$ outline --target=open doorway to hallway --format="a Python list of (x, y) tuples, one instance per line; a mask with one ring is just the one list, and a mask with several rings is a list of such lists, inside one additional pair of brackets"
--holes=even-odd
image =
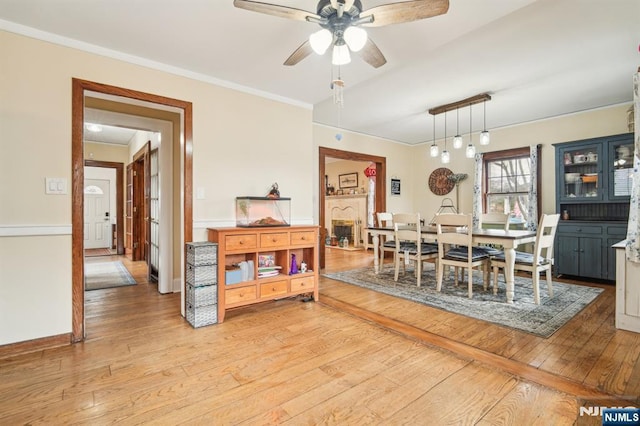
[[(72, 212), (72, 268), (73, 272), (72, 299), (73, 308), (72, 329), (73, 341), (83, 341), (86, 332), (84, 324), (84, 292), (85, 270), (84, 247), (84, 168), (85, 152), (83, 144), (84, 138), (85, 107), (95, 108), (95, 102), (108, 106), (96, 109), (103, 112), (115, 113), (113, 105), (123, 109), (116, 111), (125, 116), (135, 115), (167, 122), (165, 145), (170, 153), (166, 165), (166, 181), (177, 188), (166, 197), (167, 230), (159, 230), (159, 247), (165, 246), (166, 263), (175, 268), (165, 275), (167, 292), (180, 291), (184, 272), (184, 242), (192, 240), (192, 155), (192, 104), (187, 102), (77, 79), (73, 79), (72, 165), (73, 169), (72, 192), (73, 207)], [(176, 311), (184, 314), (184, 302)], [(161, 286), (163, 273), (159, 273), (159, 290)], [(158, 161), (164, 165), (162, 158)]]

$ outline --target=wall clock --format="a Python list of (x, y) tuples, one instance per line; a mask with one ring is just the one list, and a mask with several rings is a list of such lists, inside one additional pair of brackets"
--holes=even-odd
[(430, 189), (434, 194), (439, 195), (445, 195), (452, 191), (455, 185), (453, 181), (449, 179), (449, 176), (453, 175), (453, 173), (450, 169), (444, 168), (435, 169), (430, 175), (428, 183)]

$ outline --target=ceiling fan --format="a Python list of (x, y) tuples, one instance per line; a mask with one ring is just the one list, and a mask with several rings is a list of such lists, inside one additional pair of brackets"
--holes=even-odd
[(284, 6), (248, 0), (234, 0), (234, 7), (285, 18), (305, 21), (320, 25), (322, 29), (314, 33), (287, 58), (283, 65), (293, 66), (314, 52), (322, 55), (333, 44), (332, 63), (337, 66), (351, 62), (350, 51), (358, 52), (363, 59), (373, 67), (378, 68), (386, 63), (385, 57), (373, 41), (367, 37), (366, 31), (362, 27), (375, 27), (418, 20), (445, 14), (449, 7), (449, 0), (419, 0), (390, 3), (363, 10), (361, 0), (319, 0), (316, 13)]

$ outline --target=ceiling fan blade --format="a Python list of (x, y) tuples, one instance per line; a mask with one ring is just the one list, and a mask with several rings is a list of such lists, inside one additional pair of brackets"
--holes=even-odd
[(323, 19), (318, 15), (311, 12), (299, 9), (287, 7), (279, 5), (247, 0), (234, 0), (234, 6), (238, 8), (284, 18), (304, 21), (308, 21), (307, 17), (311, 17), (313, 19)]
[(386, 25), (408, 22), (432, 17), (444, 14), (448, 11), (449, 5), (449, 0), (415, 0), (410, 1), (387, 4), (375, 7), (362, 12), (361, 17), (373, 16), (373, 22), (369, 23), (363, 23), (362, 26), (371, 27), (378, 27)]
[(284, 63), (284, 65), (291, 66), (295, 65), (305, 58), (310, 55), (313, 51), (310, 44), (308, 40), (307, 40), (294, 51)]
[(386, 59), (380, 50), (374, 42), (368, 37), (366, 44), (358, 54), (362, 57), (363, 60), (375, 68), (378, 68), (386, 63)]

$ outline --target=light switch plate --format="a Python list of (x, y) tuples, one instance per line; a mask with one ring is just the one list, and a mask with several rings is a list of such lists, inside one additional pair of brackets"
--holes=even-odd
[(196, 199), (200, 200), (204, 200), (205, 198), (205, 189), (202, 187), (197, 187), (196, 190)]
[(67, 178), (45, 178), (45, 194), (63, 195), (67, 194)]

